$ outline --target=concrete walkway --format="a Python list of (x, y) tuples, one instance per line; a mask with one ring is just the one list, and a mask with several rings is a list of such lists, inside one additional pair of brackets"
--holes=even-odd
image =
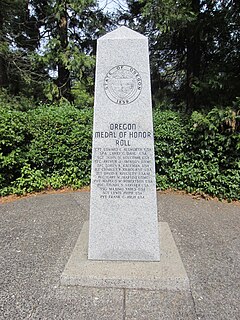
[(212, 201), (196, 200), (187, 195), (167, 194), (158, 194), (158, 201), (159, 221), (168, 222), (190, 280), (191, 292), (171, 291), (158, 291), (90, 288), (82, 287), (68, 287), (60, 286), (60, 276), (69, 258), (84, 222), (88, 220), (89, 208), (89, 192), (72, 192), (68, 193), (35, 196), (0, 205), (1, 231), (1, 260), (0, 279), (1, 283), (0, 298), (0, 319), (27, 319), (106, 320), (133, 320), (184, 319), (229, 320), (240, 319), (240, 206)]

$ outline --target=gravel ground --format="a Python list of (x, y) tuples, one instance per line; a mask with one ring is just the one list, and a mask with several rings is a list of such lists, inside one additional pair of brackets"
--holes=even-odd
[(0, 209), (1, 264), (0, 275), (1, 286), (0, 295), (0, 319), (61, 319), (120, 320), (197, 319), (215, 320), (240, 319), (240, 220), (240, 205), (230, 204), (215, 201), (198, 200), (186, 195), (170, 193), (166, 194), (158, 194), (158, 202), (159, 220), (168, 222), (190, 280), (191, 292), (134, 290), (75, 287), (65, 287), (60, 285), (60, 276), (74, 247), (84, 221), (88, 220), (89, 210), (89, 192), (85, 191), (33, 196), (14, 201), (1, 204)]

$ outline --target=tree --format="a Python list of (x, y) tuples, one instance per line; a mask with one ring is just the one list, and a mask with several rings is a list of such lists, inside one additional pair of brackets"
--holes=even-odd
[(7, 74), (6, 61), (4, 52), (6, 49), (6, 43), (4, 40), (4, 12), (3, 8), (0, 8), (1, 9), (0, 12), (0, 88), (3, 88), (7, 86), (8, 84), (8, 78)]
[(195, 18), (187, 23), (186, 28), (187, 26), (186, 35), (187, 33), (186, 46), (187, 55), (186, 62), (186, 95), (187, 109), (191, 110), (195, 107), (196, 103), (196, 97), (194, 93), (193, 85), (194, 83), (194, 79), (198, 79), (200, 75), (201, 59), (201, 52), (200, 48), (201, 44), (200, 35), (200, 18), (199, 20), (200, 13), (200, 0), (191, 0), (191, 12), (194, 14)]
[(137, 30), (145, 33), (150, 39), (151, 68), (153, 81), (153, 92), (156, 100), (166, 98), (175, 104), (184, 103), (189, 111), (203, 107), (210, 107), (215, 105), (230, 106), (239, 94), (239, 87), (240, 83), (239, 68), (240, 52), (239, 43), (239, 21), (240, 5), (238, 1), (225, 0), (221, 1), (201, 0), (181, 0), (177, 1), (169, 0), (128, 0), (129, 11), (119, 15), (121, 19)]
[(185, 35), (183, 30), (187, 23), (193, 20), (193, 16), (190, 11), (188, 1), (159, 0), (146, 0), (142, 1), (128, 0), (129, 12), (124, 12), (119, 18), (129, 24), (129, 26), (144, 34), (149, 37), (150, 53), (150, 57), (152, 80), (153, 96), (155, 101), (171, 97), (176, 99), (176, 93), (179, 92), (183, 82), (183, 67), (186, 44)]
[(96, 38), (105, 32), (105, 28), (109, 22), (109, 18), (99, 10), (94, 0), (12, 0), (7, 0), (0, 5), (0, 50), (0, 88), (6, 87), (13, 94), (23, 94), (43, 100), (45, 95), (50, 100), (65, 98), (70, 101), (79, 96), (88, 101), (93, 91), (94, 65), (95, 46)]
[[(58, 6), (59, 4), (59, 18), (57, 22), (57, 33), (59, 36), (61, 54), (65, 52), (69, 44), (68, 37), (68, 19), (67, 6), (67, 2), (63, 0), (60, 0)], [(70, 101), (72, 100), (71, 93), (70, 72), (67, 68), (67, 67), (64, 63), (64, 62), (59, 59), (58, 68), (58, 73), (57, 84), (59, 91), (60, 96), (66, 98)]]
[[(72, 101), (77, 90), (89, 92), (93, 91), (93, 74), (95, 47), (96, 38), (103, 33), (108, 20), (107, 16), (98, 9), (94, 0), (81, 1), (79, 0), (57, 0), (45, 1), (33, 0), (32, 4), (34, 7), (37, 18), (42, 29), (41, 34), (42, 43), (41, 54), (36, 58), (40, 61), (45, 64), (50, 75), (50, 79), (48, 93), (49, 98), (65, 98)], [(53, 88), (56, 84), (58, 91)]]
[(4, 88), (8, 89), (10, 93), (17, 95), (21, 92), (27, 95), (34, 92), (34, 87), (38, 87), (31, 82), (38, 82), (41, 78), (44, 73), (43, 70), (34, 64), (31, 58), (31, 54), (39, 47), (39, 31), (36, 19), (30, 11), (29, 6), (29, 2), (25, 0), (6, 0), (0, 4), (0, 75), (0, 88)]

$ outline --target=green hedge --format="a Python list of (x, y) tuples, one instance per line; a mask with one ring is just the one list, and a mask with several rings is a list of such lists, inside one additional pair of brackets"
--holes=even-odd
[(212, 111), (205, 115), (199, 112), (193, 112), (189, 117), (183, 116), (176, 112), (156, 110), (154, 116), (156, 155), (157, 186), (162, 189), (172, 188), (216, 196), (221, 199), (236, 199), (240, 200), (240, 138), (239, 115), (230, 109), (222, 110), (215, 107)]
[[(93, 111), (88, 108), (78, 109), (66, 103), (59, 106), (42, 106), (26, 111), (15, 110), (12, 106), (0, 103), (0, 169), (1, 173), (0, 182), (1, 196), (13, 193), (20, 194), (51, 188), (55, 189), (65, 187), (79, 188), (90, 184), (92, 125)], [(184, 116), (177, 112), (168, 110), (164, 111), (157, 108), (154, 112), (155, 144), (157, 188), (162, 189), (174, 188), (229, 199), (240, 199), (240, 140), (239, 115), (230, 109), (221, 110), (216, 108), (207, 114), (195, 112), (188, 116)]]
[(86, 109), (79, 110), (68, 104), (64, 106), (45, 106), (26, 112), (12, 110), (8, 108), (0, 107), (0, 127), (1, 143), (0, 147), (1, 191), (1, 196), (12, 193), (21, 194), (51, 188), (57, 189), (66, 186), (77, 188), (90, 184), (91, 150), (92, 124), (92, 109)]

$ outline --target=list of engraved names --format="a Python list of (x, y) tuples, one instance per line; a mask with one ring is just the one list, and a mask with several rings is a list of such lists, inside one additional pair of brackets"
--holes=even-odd
[(152, 167), (151, 159), (153, 151), (151, 148), (118, 147), (106, 147), (104, 148), (94, 148), (94, 178), (93, 183), (101, 190), (100, 194), (100, 198), (113, 199), (144, 199), (145, 190), (154, 183), (154, 173)]

